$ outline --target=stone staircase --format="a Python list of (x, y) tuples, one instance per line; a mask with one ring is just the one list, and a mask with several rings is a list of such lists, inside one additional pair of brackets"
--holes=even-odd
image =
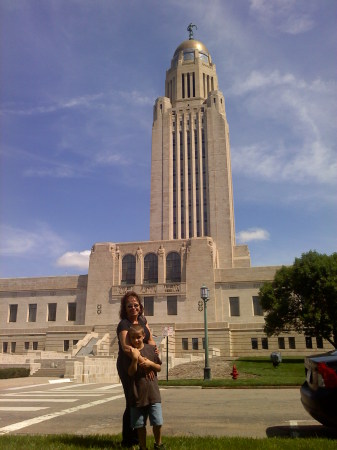
[(64, 376), (64, 368), (63, 370), (60, 368), (40, 368), (42, 369), (38, 369), (31, 377), (39, 377), (58, 378), (63, 378)]
[(76, 357), (81, 356), (88, 356), (93, 354), (93, 346), (98, 342), (99, 338), (91, 338), (89, 342), (83, 347), (82, 347), (76, 355)]
[(49, 377), (53, 378), (57, 377), (61, 378), (64, 377), (65, 371), (65, 360), (63, 359), (60, 359), (56, 360), (41, 360), (41, 367), (35, 372), (30, 376), (35, 377)]

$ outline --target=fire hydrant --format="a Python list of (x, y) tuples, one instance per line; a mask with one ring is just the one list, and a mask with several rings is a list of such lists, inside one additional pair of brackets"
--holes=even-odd
[(232, 375), (232, 379), (236, 380), (238, 376), (238, 372), (236, 367), (234, 363), (233, 368), (231, 374)]

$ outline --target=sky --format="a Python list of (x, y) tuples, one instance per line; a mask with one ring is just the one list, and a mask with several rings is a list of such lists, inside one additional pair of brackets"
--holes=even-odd
[(292, 264), (295, 258), (310, 250), (331, 254), (337, 250), (337, 160), (336, 155), (337, 79), (337, 0), (331, 0), (106, 0), (0, 0), (0, 7), (0, 277), (30, 277), (87, 274), (91, 246), (97, 242), (128, 242), (149, 240), (151, 139), (153, 106), (156, 98), (164, 95), (165, 77), (175, 50), (188, 37), (187, 26), (195, 23), (194, 37), (206, 45), (216, 66), (219, 86), (225, 97), (230, 136), (237, 243), (248, 244), (253, 266)]

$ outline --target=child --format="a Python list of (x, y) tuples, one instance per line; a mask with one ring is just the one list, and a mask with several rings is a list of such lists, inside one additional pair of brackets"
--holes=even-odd
[[(165, 449), (165, 445), (161, 443), (161, 428), (163, 421), (162, 417), (161, 398), (156, 374), (161, 370), (161, 362), (158, 356), (155, 352), (155, 347), (148, 344), (144, 344), (144, 330), (141, 325), (137, 324), (131, 326), (128, 333), (132, 347), (131, 362), (128, 367), (128, 375), (130, 376), (129, 399), (131, 407), (131, 426), (137, 430), (140, 447), (141, 450), (146, 450), (146, 424), (148, 416), (153, 427), (153, 432), (155, 440), (154, 449)], [(154, 377), (147, 376), (149, 370), (155, 373)], [(145, 359), (143, 363), (138, 362), (139, 355)]]

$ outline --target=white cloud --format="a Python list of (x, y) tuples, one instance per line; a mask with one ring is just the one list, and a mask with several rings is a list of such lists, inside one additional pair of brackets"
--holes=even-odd
[(76, 169), (69, 166), (58, 166), (60, 167), (38, 168), (29, 168), (23, 171), (24, 176), (31, 177), (38, 177), (45, 178), (43, 177), (60, 178), (73, 178), (79, 175), (78, 166)]
[(237, 80), (235, 84), (230, 88), (229, 94), (236, 95), (244, 95), (255, 91), (261, 89), (269, 89), (272, 87), (291, 85), (303, 88), (306, 87), (306, 83), (300, 82), (297, 81), (293, 74), (289, 74), (281, 75), (277, 70), (268, 73), (254, 70), (243, 80)]
[(154, 105), (155, 95), (152, 96), (144, 95), (144, 93), (134, 90), (130, 92), (129, 91), (127, 92), (121, 91), (120, 94), (121, 97), (131, 103), (135, 104), (139, 106), (150, 106)]
[[(232, 153), (234, 170), (239, 170), (251, 176), (261, 176), (266, 179), (278, 181), (282, 180), (309, 184), (313, 182), (324, 184), (334, 184), (336, 179), (337, 163), (335, 156), (335, 140), (336, 124), (331, 118), (337, 115), (337, 105), (335, 94), (336, 86), (334, 82), (325, 82), (319, 79), (310, 82), (297, 78), (292, 73), (282, 74), (277, 71), (269, 72), (252, 71), (243, 81), (237, 81), (230, 91), (232, 96), (240, 96), (242, 100), (242, 105), (247, 113), (260, 121), (256, 126), (261, 126), (259, 142), (255, 142), (233, 149)], [(283, 134), (279, 133), (277, 129), (283, 129)]]
[(48, 254), (56, 256), (61, 251), (63, 251), (65, 244), (64, 240), (59, 236), (45, 224), (38, 224), (34, 231), (26, 230), (14, 227), (3, 225), (1, 227), (0, 254), (7, 256), (20, 256), (18, 255), (26, 256), (39, 254), (44, 255)]
[(273, 33), (276, 31), (294, 35), (306, 32), (314, 27), (315, 23), (311, 15), (313, 12), (308, 1), (306, 1), (306, 6), (301, 11), (302, 4), (293, 0), (251, 0), (250, 5), (251, 12), (268, 32)]
[(263, 229), (259, 228), (250, 228), (250, 229), (243, 231), (238, 232), (236, 236), (239, 242), (247, 242), (265, 240), (269, 240), (270, 234), (269, 236), (269, 232)]
[(84, 107), (88, 108), (96, 106), (97, 100), (103, 97), (102, 93), (91, 95), (86, 95), (78, 97), (71, 98), (67, 100), (65, 99), (53, 102), (53, 103), (42, 105), (36, 105), (32, 107), (23, 107), (17, 104), (5, 106), (0, 112), (2, 115), (8, 114), (29, 116), (41, 114), (48, 114), (56, 112), (61, 110), (68, 109), (73, 109), (79, 107), (83, 108)]
[(117, 153), (115, 153), (108, 151), (101, 151), (95, 155), (94, 159), (95, 163), (99, 164), (100, 165), (104, 165), (108, 164), (109, 165), (121, 166), (132, 164), (133, 162), (127, 159), (122, 155)]
[(249, 146), (238, 147), (232, 148), (232, 160), (233, 170), (254, 178), (264, 179), (273, 182), (278, 182), (285, 181), (310, 185), (314, 183), (334, 185), (336, 183), (337, 163), (333, 159), (330, 150), (323, 146), (321, 142), (316, 141), (311, 143), (305, 143), (300, 147), (284, 148), (283, 143), (268, 143), (264, 142), (260, 144), (255, 143)]
[(90, 250), (84, 250), (86, 251), (78, 252), (67, 252), (65, 253), (57, 259), (56, 265), (62, 267), (72, 267), (82, 269), (88, 269), (89, 263)]
[(331, 95), (336, 89), (336, 82), (327, 82), (320, 79), (316, 79), (310, 82), (297, 78), (294, 74), (290, 73), (282, 74), (277, 70), (269, 72), (265, 72), (254, 70), (244, 79), (238, 79), (228, 92), (231, 95), (245, 95), (249, 93), (254, 93), (255, 91), (264, 89), (268, 90), (279, 87), (296, 89), (298, 91), (314, 93), (321, 95)]

